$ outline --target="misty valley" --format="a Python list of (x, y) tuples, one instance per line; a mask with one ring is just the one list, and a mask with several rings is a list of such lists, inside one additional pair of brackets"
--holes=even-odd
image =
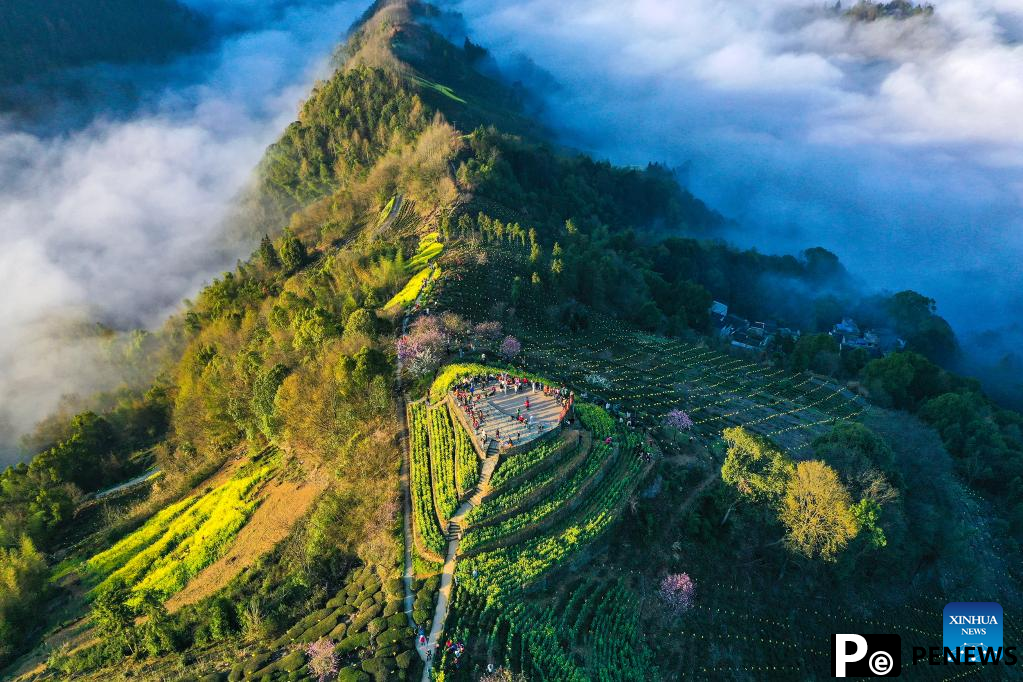
[[(1001, 0), (713, 2), (401, 0), (13, 0), (0, 6), (0, 453), (0, 679), (19, 680), (611, 681), (825, 679), (849, 673), (931, 680), (1015, 678), (1023, 581), (1023, 260), (1023, 124), (1023, 9)], [(980, 646), (981, 659), (950, 653)]]

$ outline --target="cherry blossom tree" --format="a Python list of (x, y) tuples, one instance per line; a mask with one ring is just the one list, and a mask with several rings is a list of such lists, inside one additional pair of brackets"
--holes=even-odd
[(676, 616), (680, 615), (693, 607), (695, 602), (695, 583), (686, 572), (666, 575), (660, 584), (659, 595), (669, 613)]
[(411, 337), (407, 335), (401, 337), (397, 340), (396, 347), (398, 360), (402, 365), (407, 367), (423, 350), (422, 346)]
[(508, 361), (510, 361), (520, 353), (522, 348), (521, 344), (514, 336), (507, 336), (502, 343), (500, 347), (500, 351), (503, 357)]
[(409, 334), (416, 342), (425, 349), (429, 349), (438, 354), (443, 354), (449, 344), (449, 338), (440, 319), (436, 316), (424, 316), (416, 320), (412, 325)]
[(399, 338), (396, 345), (397, 355), (404, 373), (411, 376), (420, 376), (431, 372), (437, 368), (443, 359), (448, 348), (449, 338), (440, 320), (435, 316), (424, 316), (415, 321), (407, 334)]
[(676, 408), (669, 412), (664, 419), (664, 423), (666, 427), (673, 429), (677, 432), (681, 431), (686, 432), (690, 431), (694, 425), (692, 418), (683, 410)]
[(309, 671), (321, 682), (334, 678), (339, 671), (337, 654), (334, 643), (324, 637), (306, 646), (306, 652)]
[(500, 339), (503, 331), (503, 325), (498, 321), (480, 322), (473, 327), (472, 334), (477, 341), (482, 343), (495, 342)]
[(413, 358), (409, 362), (407, 366), (408, 373), (414, 376), (423, 376), (433, 371), (440, 365), (441, 359), (433, 349), (429, 348), (424, 348)]

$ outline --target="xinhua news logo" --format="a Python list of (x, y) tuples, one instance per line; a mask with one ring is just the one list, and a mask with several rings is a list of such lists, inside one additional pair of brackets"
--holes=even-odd
[(896, 634), (832, 634), (832, 672), (834, 677), (898, 677), (901, 672), (901, 637)]
[(943, 647), (950, 652), (955, 652), (958, 647), (965, 662), (988, 662), (989, 660), (1001, 658), (1004, 642), (1003, 626), (1004, 616), (1002, 607), (996, 602), (951, 602), (943, 609)]

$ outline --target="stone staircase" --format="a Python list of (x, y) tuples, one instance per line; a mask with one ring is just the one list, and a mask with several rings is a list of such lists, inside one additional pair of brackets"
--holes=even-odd
[(500, 458), (496, 450), (493, 455), (488, 455), (484, 460), (480, 472), (480, 478), (475, 488), (470, 496), (464, 500), (459, 510), (450, 518), (446, 528), (445, 535), (448, 542), (460, 540), (463, 534), (462, 520), (470, 508), (480, 505), (483, 498), (489, 491), (489, 482)]
[[(479, 505), (489, 490), (489, 482), (499, 460), (499, 454), (495, 453), (484, 458), (481, 469), (479, 482), (470, 497), (463, 501), (456, 513), (450, 518), (446, 530), (446, 538), (449, 544), (445, 562), (442, 568), (437, 603), (435, 607), (433, 622), (426, 646), (422, 646), (416, 641), (415, 646), (422, 660), (426, 661), (426, 654), (439, 640), (444, 628), (448, 610), (448, 603), (457, 557), (457, 548), (463, 533), (462, 521), (471, 508)], [(432, 665), (425, 665), (423, 671), (422, 681), (427, 682), (431, 680)]]

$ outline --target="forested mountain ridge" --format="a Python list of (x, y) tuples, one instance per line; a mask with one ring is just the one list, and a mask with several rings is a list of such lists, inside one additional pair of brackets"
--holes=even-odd
[(12, 83), (56, 69), (81, 66), (98, 62), (153, 61), (199, 46), (208, 36), (209, 27), (203, 18), (174, 0), (34, 0), (30, 2), (7, 2), (0, 4), (0, 84)]
[[(430, 665), (449, 680), (480, 679), (490, 664), (531, 679), (699, 679), (711, 670), (738, 680), (826, 675), (825, 635), (850, 614), (914, 634), (940, 632), (940, 601), (984, 595), (1011, 606), (1019, 601), (1021, 417), (987, 401), (975, 385), (934, 364), (955, 353), (955, 339), (928, 299), (912, 292), (863, 298), (834, 254), (814, 248), (796, 256), (768, 256), (705, 239), (723, 219), (678, 185), (665, 167), (621, 168), (552, 146), (523, 112), (516, 91), (478, 70), (481, 47), (449, 41), (434, 28), (437, 10), (422, 2), (376, 2), (345, 46), (337, 71), (317, 86), (259, 168), (259, 199), (274, 227), (249, 258), (211, 283), (159, 332), (138, 338), (139, 353), (160, 371), (148, 390), (107, 396), (95, 411), (48, 424), (34, 439), (39, 453), (31, 463), (4, 471), (0, 486), (0, 534), (5, 572), (0, 591), (0, 649), (10, 677), (108, 679), (122, 673), (138, 679), (419, 679), (425, 665), (414, 645), (417, 629), (436, 625), (441, 555), (463, 531), (447, 524), (485, 475), (462, 415), (441, 400), (467, 376), (505, 371), (574, 393), (577, 421), (557, 439), (497, 461), (479, 505), (469, 515), (443, 635), (466, 647), (440, 650)], [(707, 311), (716, 298), (737, 314), (806, 330), (753, 354), (725, 342)], [(826, 331), (846, 312), (895, 327), (911, 350), (876, 358), (847, 349)], [(835, 502), (825, 531), (803, 525), (797, 510), (822, 490)], [(409, 515), (402, 514), (401, 467), (408, 473)], [(407, 566), (402, 518), (411, 518)]]

